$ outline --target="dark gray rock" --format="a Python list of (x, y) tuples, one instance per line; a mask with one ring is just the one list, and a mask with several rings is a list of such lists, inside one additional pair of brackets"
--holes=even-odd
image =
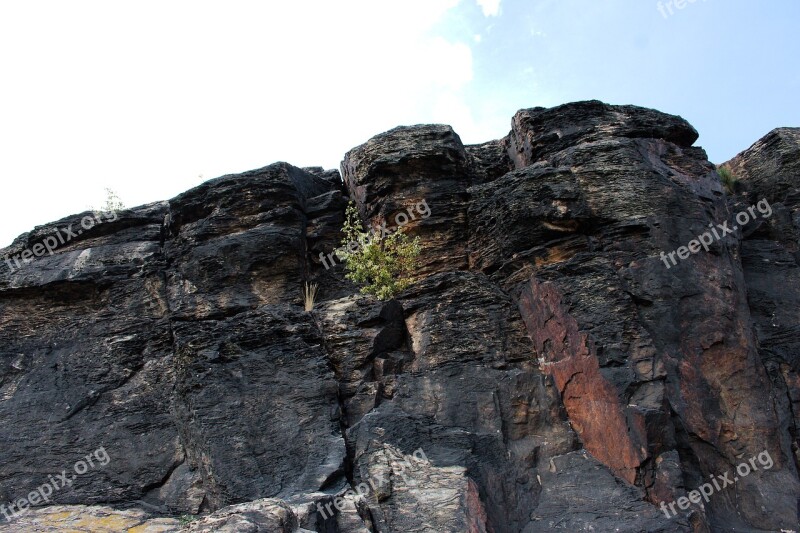
[[(470, 159), (460, 139), (450, 126), (438, 124), (396, 128), (373, 138), (348, 152), (342, 163), (344, 182), (369, 227), (378, 228), (385, 224), (387, 228), (395, 228), (407, 217), (405, 228), (411, 235), (419, 235), (426, 243), (425, 253), (420, 256), (420, 275), (467, 268), (467, 218), (468, 196), (466, 192), (472, 173), (469, 163)], [(424, 201), (430, 210), (416, 207)]]
[(177, 323), (174, 328), (176, 352), (176, 384), (175, 413), (179, 430), (192, 464), (198, 465), (206, 492), (206, 503), (215, 509), (230, 503), (254, 500), (263, 497), (287, 498), (297, 494), (319, 490), (343, 477), (345, 446), (339, 427), (339, 408), (336, 383), (329, 369), (319, 332), (308, 314), (290, 306), (275, 307), (265, 306), (252, 312), (242, 313), (228, 319)]
[[(669, 512), (665, 513), (644, 502), (642, 492), (634, 487), (620, 483), (615, 483), (612, 474), (587, 452), (581, 451), (553, 458), (537, 470), (542, 485), (541, 502), (531, 517), (532, 521), (524, 528), (523, 533), (532, 533), (563, 530), (568, 531), (611, 531), (625, 533), (659, 533), (693, 531), (684, 511), (679, 516)], [(605, 487), (601, 492), (595, 487)]]
[(508, 153), (508, 139), (502, 139), (488, 142), (478, 145), (471, 145), (465, 146), (473, 172), (472, 179), (473, 184), (487, 182), (502, 176), (508, 172), (514, 169), (514, 164)]
[[(346, 154), (341, 172), (281, 164), (209, 181), (171, 200), (113, 213), (82, 213), (25, 233), (0, 254), (20, 257), (0, 262), (0, 502), (21, 498), (102, 446), (110, 460), (86, 471), (44, 503), (1, 531), (97, 530), (113, 523), (118, 530), (155, 531), (417, 532), (660, 531), (764, 531), (797, 528), (800, 493), (798, 466), (800, 296), (797, 129), (778, 129), (728, 164), (743, 184), (743, 195), (727, 198), (693, 128), (681, 118), (633, 106), (612, 106), (595, 101), (519, 111), (507, 138), (465, 147), (450, 126), (404, 126), (374, 137)], [(387, 303), (360, 294), (330, 255), (340, 244), (344, 209), (352, 198), (370, 228), (400, 226), (422, 240), (421, 266), (411, 287)], [(667, 269), (660, 254), (672, 251), (762, 198), (769, 199), (773, 212)], [(666, 517), (661, 508), (767, 450), (773, 461), (676, 517)], [(303, 311), (302, 288), (306, 282), (320, 284), (313, 311)], [(93, 224), (36, 258), (52, 236)], [(176, 519), (185, 514), (202, 515), (187, 526)]]
[(731, 199), (731, 212), (742, 212), (752, 205), (769, 207), (770, 216), (750, 224), (743, 232), (741, 247), (741, 259), (747, 290), (748, 302), (761, 359), (767, 370), (773, 386), (773, 395), (785, 447), (790, 447), (795, 465), (800, 464), (800, 327), (800, 128), (780, 128), (773, 131), (725, 164), (742, 185), (743, 193)]
[(800, 128), (778, 128), (770, 132), (736, 157), (722, 165), (730, 170), (734, 178), (746, 185), (752, 202), (766, 197), (771, 203), (781, 203), (793, 208), (800, 204), (800, 186), (797, 181), (800, 174)]
[(616, 137), (627, 138), (660, 139), (680, 147), (690, 147), (699, 136), (696, 130), (682, 118), (642, 107), (610, 105), (595, 100), (565, 104), (551, 108), (538, 107), (518, 111), (512, 121), (512, 130), (509, 136), (509, 154), (519, 168), (547, 159), (553, 154), (570, 147)]

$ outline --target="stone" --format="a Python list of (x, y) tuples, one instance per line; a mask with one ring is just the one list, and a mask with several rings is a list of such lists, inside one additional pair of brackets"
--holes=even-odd
[[(692, 126), (680, 117), (645, 108), (592, 101), (521, 110), (513, 117), (508, 137), (466, 147), (449, 125), (403, 126), (373, 137), (345, 154), (341, 171), (282, 163), (209, 181), (172, 199), (112, 213), (81, 213), (35, 228), (0, 253), (0, 505), (31, 496), (33, 507), (11, 524), (0, 513), (0, 531), (236, 531), (353, 533), (410, 531), (524, 533), (555, 530), (640, 532), (796, 530), (800, 492), (800, 369), (797, 334), (800, 329), (800, 147), (798, 128), (778, 128), (726, 164), (741, 185), (727, 195)], [(421, 240), (420, 266), (408, 288), (391, 301), (379, 302), (345, 279), (341, 261), (329, 265), (350, 200), (370, 228), (398, 227)], [(772, 211), (699, 250), (690, 242), (764, 199)], [(711, 477), (733, 472), (744, 463), (757, 467), (703, 502), (690, 499)], [(41, 501), (34, 492), (61, 472), (75, 477)], [(312, 310), (305, 311), (301, 292), (307, 282), (320, 287)], [(665, 516), (664, 505), (685, 502), (676, 516)], [(685, 258), (669, 264), (667, 254), (685, 248)], [(55, 235), (70, 236), (47, 253)]]

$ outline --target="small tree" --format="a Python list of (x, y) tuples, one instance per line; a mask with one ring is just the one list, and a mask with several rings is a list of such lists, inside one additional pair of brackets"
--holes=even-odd
[(125, 205), (113, 190), (109, 188), (106, 188), (106, 202), (103, 209), (107, 212), (111, 212), (124, 209), (127, 207)]
[(341, 251), (336, 253), (345, 261), (346, 278), (358, 284), (363, 284), (361, 292), (374, 295), (381, 300), (389, 300), (411, 284), (411, 275), (418, 265), (417, 258), (421, 250), (419, 237), (411, 238), (400, 230), (395, 231), (385, 238), (376, 232), (371, 235), (364, 230), (355, 204), (351, 202), (347, 207), (345, 222), (342, 231), (344, 235)]
[(719, 176), (724, 187), (729, 194), (735, 193), (737, 188), (738, 179), (733, 176), (729, 168), (725, 167), (718, 167), (717, 170)]

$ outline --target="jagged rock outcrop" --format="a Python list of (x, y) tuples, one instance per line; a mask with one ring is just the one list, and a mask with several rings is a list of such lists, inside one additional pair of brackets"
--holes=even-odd
[(771, 396), (779, 422), (779, 435), (793, 451), (795, 464), (800, 464), (800, 128), (779, 128), (771, 132), (752, 146), (725, 164), (742, 187), (742, 193), (732, 204), (732, 210), (741, 211), (753, 203), (766, 200), (772, 211), (770, 217), (745, 226), (742, 231), (741, 260), (751, 318), (760, 358), (766, 369), (772, 384)]
[[(0, 503), (7, 514), (29, 502), (34, 508), (9, 521), (0, 513), (0, 531), (185, 531), (346, 532), (741, 531), (797, 530), (799, 508), (800, 331), (800, 193), (800, 133), (780, 128), (726, 164), (743, 185), (742, 194), (727, 197), (691, 126), (679, 117), (633, 106), (612, 106), (595, 101), (519, 111), (506, 138), (468, 147), (448, 125), (397, 127), (347, 152), (339, 172), (281, 164), (209, 181), (171, 200), (103, 216), (81, 213), (20, 236), (1, 256), (28, 259), (0, 264)], [(347, 199), (352, 199), (370, 228), (402, 226), (422, 240), (421, 266), (411, 287), (390, 303), (359, 294), (329, 255), (338, 245)], [(663, 257), (764, 198), (772, 210), (674, 265)], [(731, 473), (736, 480), (702, 500), (693, 496), (705, 483)], [(314, 311), (303, 311), (302, 288), (306, 281), (321, 286)], [(63, 235), (53, 253), (35, 253), (55, 234)], [(735, 469), (749, 463), (747, 476)]]

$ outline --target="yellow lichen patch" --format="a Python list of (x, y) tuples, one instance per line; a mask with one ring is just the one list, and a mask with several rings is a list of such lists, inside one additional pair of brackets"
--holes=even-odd
[(155, 519), (134, 527), (128, 530), (127, 533), (168, 533), (180, 530), (181, 526), (179, 520), (169, 519)]
[(179, 520), (167, 518), (155, 518), (148, 520), (148, 515), (140, 510), (117, 510), (112, 508), (99, 506), (54, 506), (49, 508), (40, 509), (27, 513), (19, 517), (11, 524), (0, 523), (0, 533), (25, 531), (27, 533), (49, 533), (55, 531), (63, 533), (161, 533), (176, 532), (182, 529)]
[(92, 531), (97, 531), (98, 533), (113, 532), (118, 532), (127, 530), (141, 523), (141, 519), (136, 519), (126, 516), (113, 514), (105, 516), (90, 516), (82, 515), (76, 522), (71, 522), (70, 526), (77, 527), (87, 528)]
[(51, 521), (58, 522), (65, 522), (69, 517), (75, 516), (79, 514), (79, 512), (71, 511), (62, 511), (58, 512), (50, 513), (45, 513), (44, 518)]

